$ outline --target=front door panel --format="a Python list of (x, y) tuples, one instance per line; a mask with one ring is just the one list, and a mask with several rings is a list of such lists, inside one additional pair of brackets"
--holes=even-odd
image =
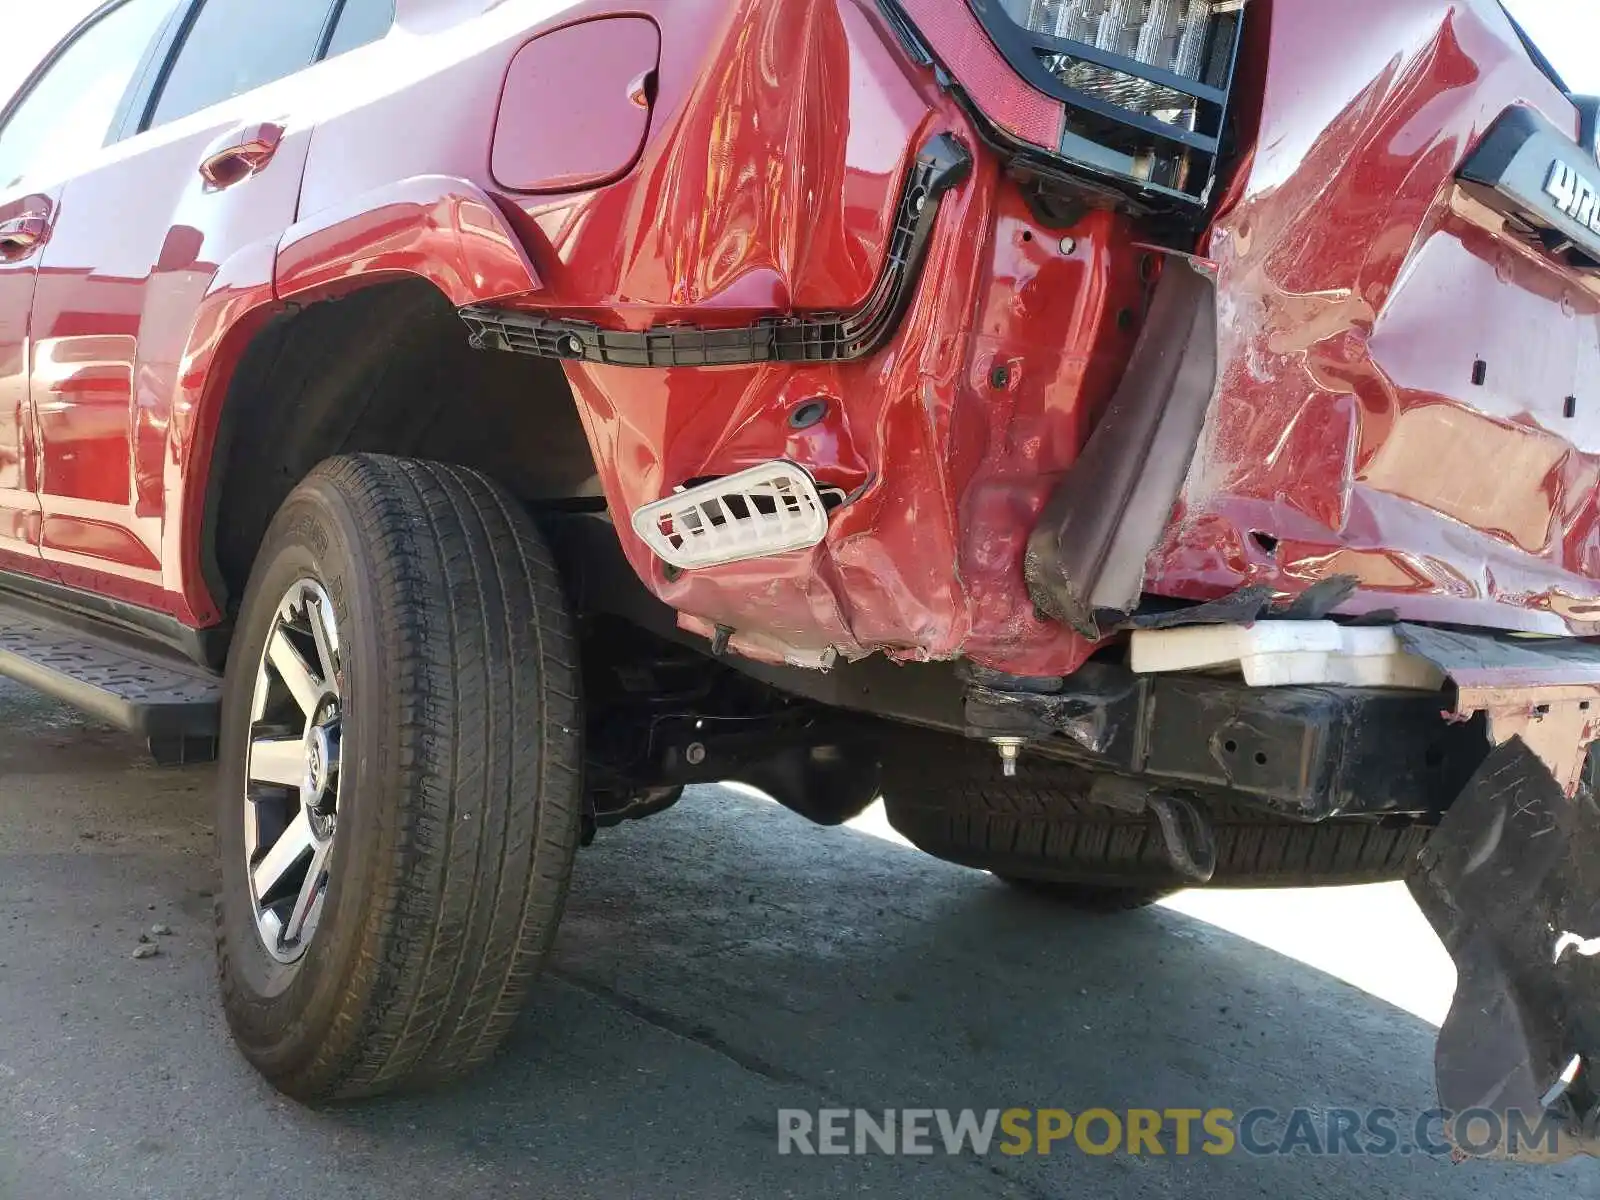
[[(29, 314), (37, 276), (37, 264), (44, 245), (29, 247), (17, 242), (0, 243), (0, 570), (38, 568), (40, 562), (38, 550), (40, 507), (35, 491), (37, 473), (33, 419), (29, 396)], [(31, 194), (0, 199), (0, 228), (22, 221), (42, 221), (46, 229), (55, 204), (49, 195)]]
[[(58, 221), (45, 254), (33, 306), (32, 396), (38, 423), (43, 555), (69, 584), (117, 594), (135, 602), (158, 602), (163, 584), (162, 541), (167, 433), (182, 360), (198, 309), (230, 255), (275, 238), (295, 219), (310, 131), (292, 126), (280, 109), (298, 80), (287, 81), (124, 142), (65, 187)], [(273, 130), (273, 153), (251, 174), (202, 172), (224, 148), (259, 137), (262, 127)], [(272, 109), (250, 119), (256, 101)]]

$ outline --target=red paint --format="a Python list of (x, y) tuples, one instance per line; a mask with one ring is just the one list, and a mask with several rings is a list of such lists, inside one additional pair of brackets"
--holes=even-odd
[(249, 140), (262, 123), (241, 118), (252, 104), (289, 105), (294, 79), (273, 102), (245, 97), (115, 147), (65, 184), (49, 243), (42, 254), (32, 316), (34, 348), (31, 390), (39, 436), (39, 494), (43, 512), (42, 553), (63, 574), (125, 599), (160, 597), (162, 607), (187, 619), (205, 618), (170, 590), (164, 547), (166, 524), (174, 516), (167, 476), (174, 402), (200, 303), (222, 263), (243, 246), (277, 235), (294, 219), (310, 129), (290, 122), (259, 171), (220, 189), (201, 172), (223, 144)]
[[(39, 259), (45, 242), (0, 251), (0, 557), (9, 566), (38, 563), (40, 513), (36, 478), (37, 466), (36, 434), (28, 383), (30, 353), (29, 318)], [(56, 206), (53, 195), (27, 194), (10, 199), (0, 197), (0, 223), (52, 217)]]
[[(398, 35), (104, 152), (62, 188), (33, 308), (33, 397), (22, 387), (34, 267), (0, 263), (0, 561), (25, 570), (37, 542), (62, 580), (205, 624), (221, 619), (204, 579), (204, 500), (227, 386), (252, 336), (283, 307), (407, 274), (429, 279), (457, 305), (493, 300), (634, 329), (667, 320), (717, 324), (860, 304), (883, 268), (900, 181), (928, 136), (950, 131), (974, 153), (971, 178), (945, 197), (915, 301), (885, 349), (853, 364), (650, 370), (572, 366), (568, 372), (612, 509), (620, 517), (691, 479), (786, 455), (850, 495), (816, 550), (667, 578), (620, 518), (622, 545), (639, 574), (696, 629), (732, 625), (738, 646), (768, 657), (884, 651), (902, 659), (962, 656), (1021, 675), (1070, 672), (1092, 647), (1057, 624), (1036, 619), (1021, 576), (1021, 550), (1045, 497), (1074, 459), (1125, 368), (1146, 300), (1152, 232), (1131, 219), (1092, 211), (1069, 230), (1045, 228), (935, 73), (913, 64), (871, 0), (590, 0), (535, 26), (523, 5), (404, 0)], [(1578, 417), (1561, 415), (1563, 398), (1600, 376), (1600, 293), (1493, 230), (1451, 194), (1455, 168), (1506, 104), (1529, 103), (1570, 128), (1574, 111), (1533, 68), (1491, 0), (1363, 0), (1315, 6), (1253, 0), (1235, 105), (1244, 143), (1214, 226), (1195, 248), (1218, 264), (1223, 376), (1175, 522), (1149, 561), (1152, 590), (1198, 600), (1259, 580), (1293, 593), (1332, 573), (1361, 578), (1351, 611), (1393, 607), (1406, 617), (1599, 633), (1600, 392), (1581, 391)], [(1014, 136), (1048, 148), (1059, 141), (1063, 109), (1011, 73), (963, 5), (910, 0), (904, 6), (975, 105)], [(816, 396), (829, 400), (826, 420), (796, 432), (787, 414)], [(254, 158), (237, 178), (200, 167), (241, 146)], [(549, 95), (582, 98), (583, 123), (552, 123)], [(1472, 359), (1491, 363), (1487, 387), (1471, 386)]]
[[(1208, 241), (1221, 274), (1223, 377), (1175, 523), (1150, 561), (1148, 585), (1165, 594), (1208, 599), (1245, 583), (1264, 582), (1293, 593), (1330, 574), (1354, 574), (1363, 585), (1348, 612), (1393, 608), (1406, 618), (1585, 634), (1600, 633), (1600, 391), (1600, 302), (1591, 284), (1493, 229), (1451, 187), (1457, 166), (1504, 107), (1525, 103), (1575, 134), (1576, 111), (1528, 61), (1497, 5), (1426, 0), (1354, 0), (1344, 6), (1272, 6), (1257, 145)], [(1281, 539), (1270, 555), (1248, 536), (1253, 530)], [(1486, 386), (1471, 384), (1477, 359), (1489, 364)], [(1576, 418), (1563, 417), (1565, 396), (1581, 398)], [(1341, 54), (1321, 53), (1336, 38)]]
[(322, 209), (285, 231), (277, 258), (277, 295), (306, 302), (397, 275), (413, 275), (428, 279), (458, 306), (538, 291), (542, 285), (523, 248), (494, 202), (477, 186), (465, 180), (442, 177), (415, 177), (364, 195), (347, 204)]
[(229, 386), (251, 338), (282, 308), (274, 294), (275, 241), (263, 240), (240, 248), (216, 270), (199, 305), (181, 360), (188, 368), (178, 376), (172, 405), (163, 480), (164, 510), (169, 516), (163, 531), (162, 556), (166, 593), (175, 614), (197, 626), (215, 624), (222, 616), (209, 590), (204, 570), (205, 542), (205, 497), (217, 432)]
[(520, 50), (512, 61), (500, 105), (492, 149), (492, 177), (499, 186), (520, 192), (564, 192), (596, 187), (622, 177), (637, 159), (649, 128), (652, 94), (661, 45), (656, 26), (647, 19), (621, 17), (582, 23), (539, 37)]
[[(905, 65), (869, 6), (832, 0), (780, 5), (767, 0), (659, 0), (653, 6), (663, 41), (652, 132), (634, 171), (610, 187), (568, 197), (521, 198), (519, 227), (552, 294), (537, 302), (636, 328), (660, 321), (734, 322), (774, 312), (852, 307), (866, 299), (883, 261), (900, 183), (930, 125), (937, 93)], [(587, 69), (577, 62), (567, 64), (561, 88)]]

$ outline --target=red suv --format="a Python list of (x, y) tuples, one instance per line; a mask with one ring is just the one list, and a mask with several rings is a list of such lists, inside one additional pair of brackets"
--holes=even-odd
[(344, 0), (110, 0), (59, 45), (0, 114), (0, 669), (143, 734), (163, 762), (218, 760), (219, 964), (228, 1021), (246, 1056), (288, 1094), (314, 1101), (455, 1076), (496, 1050), (553, 939), (576, 850), (601, 827), (661, 811), (691, 783), (737, 778), (824, 824), (848, 819), (881, 794), (892, 822), (923, 849), (1084, 907), (1129, 908), (1179, 886), (1326, 883), (1405, 877), (1463, 969), (1438, 1062), (1447, 1107), (1558, 1108), (1582, 1147), (1600, 1031), (1600, 823), (1585, 765), (1600, 707), (1600, 442), (1600, 105), (1574, 97), (1494, 0)]

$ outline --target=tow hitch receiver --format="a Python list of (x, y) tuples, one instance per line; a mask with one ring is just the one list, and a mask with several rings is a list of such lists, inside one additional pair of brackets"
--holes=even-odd
[(1600, 813), (1588, 752), (1600, 728), (1600, 647), (1570, 640), (1518, 644), (1470, 634), (1401, 626), (1401, 635), (1415, 651), (1439, 665), (1457, 685), (1457, 719), (1483, 712), (1493, 749), (1447, 812), (1408, 875), (1408, 888), (1456, 962), (1457, 990), (1435, 1050), (1440, 1106), (1455, 1116), (1445, 1131), (1461, 1155), (1543, 1162), (1600, 1153)]

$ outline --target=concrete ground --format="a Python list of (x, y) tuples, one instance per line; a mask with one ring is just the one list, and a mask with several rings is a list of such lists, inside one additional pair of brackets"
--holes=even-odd
[[(1087, 1156), (1063, 1144), (1050, 1156), (804, 1158), (777, 1154), (778, 1108), (1232, 1108), (1429, 1108), (1433, 1026), (1449, 1002), (1449, 964), (1398, 887), (1307, 893), (1193, 893), (1166, 907), (1113, 918), (1076, 917), (886, 839), (871, 813), (855, 828), (820, 831), (766, 801), (730, 789), (702, 789), (664, 816), (608, 832), (582, 858), (554, 963), (502, 1059), (469, 1082), (442, 1093), (312, 1113), (275, 1095), (231, 1049), (213, 997), (208, 770), (157, 770), (135, 743), (0, 681), (0, 1197), (9, 1200), (229, 1197), (758, 1197), (1253, 1197), (1562, 1198), (1595, 1192), (1600, 1173), (1590, 1161), (1536, 1171), (1408, 1157)], [(140, 933), (167, 924), (156, 958), (132, 959)]]

